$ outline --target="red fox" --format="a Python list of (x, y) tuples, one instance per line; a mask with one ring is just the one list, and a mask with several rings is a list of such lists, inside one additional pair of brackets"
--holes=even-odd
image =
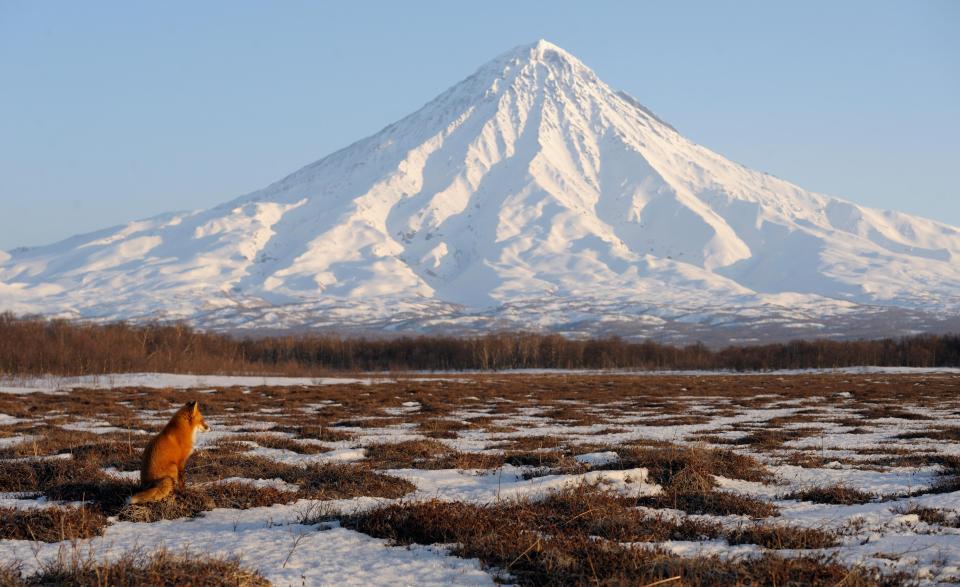
[(185, 465), (192, 451), (197, 430), (205, 432), (210, 430), (199, 410), (198, 402), (188, 403), (177, 411), (161, 432), (150, 441), (143, 454), (141, 469), (141, 485), (144, 489), (129, 499), (129, 504), (135, 504), (162, 500), (171, 494), (175, 488), (183, 489), (185, 485)]

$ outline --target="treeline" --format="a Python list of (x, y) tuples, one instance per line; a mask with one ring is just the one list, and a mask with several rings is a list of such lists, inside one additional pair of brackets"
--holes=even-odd
[(0, 313), (0, 374), (17, 376), (39, 374), (75, 375), (154, 371), (180, 373), (239, 373), (313, 375), (335, 371), (519, 369), (525, 368), (683, 370), (757, 370), (847, 367), (851, 366), (960, 367), (960, 335), (926, 335), (897, 339), (846, 341), (815, 340), (752, 346), (732, 346), (716, 351), (699, 344), (680, 347), (648, 342), (630, 342), (615, 338), (574, 341), (555, 334), (507, 333), (468, 337), (423, 336), (382, 339), (355, 338), (321, 334), (256, 338), (240, 338), (198, 331), (183, 324), (132, 325), (124, 323), (96, 324), (22, 317)]

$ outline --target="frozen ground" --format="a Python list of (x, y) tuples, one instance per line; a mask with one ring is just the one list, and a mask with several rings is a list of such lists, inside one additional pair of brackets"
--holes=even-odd
[[(395, 381), (396, 377), (388, 374), (375, 374), (368, 377), (310, 377), (207, 375), (158, 373), (115, 373), (109, 374), (67, 377), (59, 376), (7, 378), (0, 376), (0, 393), (21, 394), (40, 392), (59, 393), (75, 389), (108, 389), (126, 387), (188, 389), (196, 393), (211, 393), (220, 387), (297, 386), (304, 387), (330, 385), (386, 383)], [(566, 375), (682, 376), (704, 377), (709, 376), (791, 375), (884, 374), (960, 374), (960, 368), (877, 367), (865, 366), (830, 369), (799, 369), (762, 372), (696, 371), (579, 370), (549, 369), (527, 369), (505, 370), (497, 372), (506, 375)], [(428, 371), (414, 372), (415, 375), (443, 376), (478, 375), (484, 371)], [(402, 377), (406, 381), (419, 381), (408, 373)], [(0, 415), (0, 425), (4, 421)]]
[[(0, 387), (0, 509), (9, 517), (77, 505), (108, 516), (90, 537), (59, 535), (39, 540), (0, 538), (0, 565), (17, 563), (25, 577), (60, 557), (107, 561), (133, 549), (186, 551), (197, 555), (235, 557), (276, 585), (493, 584), (496, 579), (529, 583), (531, 577), (476, 558), (455, 556), (452, 544), (392, 540), (360, 531), (348, 516), (395, 504), (405, 507), (435, 501), (495, 507), (536, 502), (583, 488), (615, 494), (629, 511), (679, 523), (707, 524), (704, 536), (613, 540), (617, 547), (659, 548), (686, 558), (717, 556), (717, 560), (745, 560), (772, 553), (785, 557), (829, 555), (850, 568), (877, 569), (898, 581), (943, 585), (960, 581), (960, 377), (955, 373), (868, 371), (809, 374), (757, 374), (753, 377), (608, 373), (472, 374), (449, 378), (376, 376), (336, 379), (198, 377), (146, 374), (65, 381), (48, 378)], [(140, 449), (177, 406), (196, 397), (214, 431), (201, 437), (189, 467), (189, 490), (165, 509), (141, 510), (121, 507), (116, 499), (133, 491)], [(775, 541), (741, 536), (744, 527), (784, 533)], [(600, 525), (591, 530), (592, 539), (607, 540)], [(793, 539), (803, 529), (812, 529), (814, 538)], [(733, 505), (716, 506), (721, 496)]]

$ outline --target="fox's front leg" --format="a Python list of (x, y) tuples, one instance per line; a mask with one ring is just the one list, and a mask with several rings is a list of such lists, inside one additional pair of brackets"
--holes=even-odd
[(186, 479), (185, 464), (186, 463), (182, 463), (178, 465), (178, 489), (181, 491), (185, 490)]

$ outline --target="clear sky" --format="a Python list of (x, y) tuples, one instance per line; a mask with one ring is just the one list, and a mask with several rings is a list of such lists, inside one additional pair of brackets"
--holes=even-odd
[(371, 2), (243, 1), (136, 2), (0, 0), (0, 249), (39, 244), (167, 211), (208, 207), (263, 186), (406, 115), (504, 50), (545, 37), (576, 55), (612, 86), (629, 92), (688, 137), (736, 161), (815, 190), (876, 207), (897, 209), (960, 225), (960, 0), (806, 0), (791, 3), (767, 1), (591, 1)]

